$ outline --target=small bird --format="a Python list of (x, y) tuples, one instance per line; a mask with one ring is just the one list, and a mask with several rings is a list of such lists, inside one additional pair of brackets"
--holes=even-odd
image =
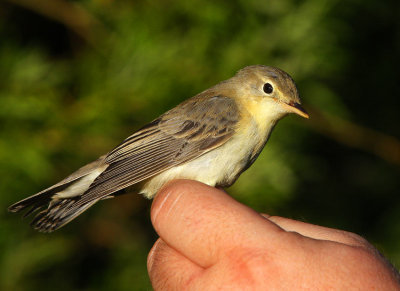
[(274, 67), (253, 64), (240, 70), (231, 78), (220, 83), (185, 101), (146, 125), (127, 138), (123, 142), (108, 153), (78, 170), (60, 182), (36, 194), (14, 204), (8, 208), (12, 213), (31, 207), (24, 217), (34, 212), (38, 212), (31, 223), (34, 228), (42, 232), (51, 232), (65, 225), (100, 200), (113, 197), (131, 189), (151, 199), (163, 185), (170, 180), (179, 178), (196, 180), (212, 186), (230, 187), (238, 178), (256, 159), (265, 145), (277, 121), (289, 113), (295, 113), (305, 118), (309, 117), (306, 111), (302, 108), (297, 88), (293, 80), (286, 72)]

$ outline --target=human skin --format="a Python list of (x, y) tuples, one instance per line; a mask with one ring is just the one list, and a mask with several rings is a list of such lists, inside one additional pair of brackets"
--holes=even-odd
[(186, 180), (175, 180), (164, 186), (155, 198), (151, 211), (151, 218), (155, 229), (160, 237), (154, 245), (148, 256), (148, 269), (151, 282), (155, 290), (400, 290), (400, 280), (397, 272), (379, 253), (374, 247), (361, 237), (355, 234), (280, 217), (263, 215), (236, 201), (223, 191), (198, 182)]

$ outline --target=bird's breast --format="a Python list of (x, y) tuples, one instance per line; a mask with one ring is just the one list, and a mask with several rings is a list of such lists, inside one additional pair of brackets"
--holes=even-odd
[(249, 120), (246, 125), (239, 127), (237, 131), (230, 140), (223, 145), (208, 152), (193, 160), (167, 170), (145, 181), (140, 192), (151, 199), (165, 183), (173, 179), (187, 179), (196, 180), (211, 186), (219, 185), (225, 187), (229, 186), (234, 183), (241, 173), (254, 161), (254, 157), (258, 155), (266, 141), (268, 134), (261, 132), (257, 124), (254, 120)]

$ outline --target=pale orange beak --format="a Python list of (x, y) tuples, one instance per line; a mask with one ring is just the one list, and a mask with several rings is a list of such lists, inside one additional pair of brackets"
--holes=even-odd
[(307, 112), (299, 103), (296, 103), (292, 101), (289, 104), (282, 102), (281, 103), (284, 108), (289, 112), (294, 113), (300, 116), (308, 119), (309, 118), (309, 114)]

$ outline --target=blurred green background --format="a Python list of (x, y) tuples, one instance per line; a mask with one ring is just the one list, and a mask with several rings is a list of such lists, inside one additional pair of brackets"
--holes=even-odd
[(128, 195), (98, 204), (67, 226), (50, 235), (39, 234), (28, 226), (28, 221), (5, 211), (9, 205), (57, 182), (76, 169), (110, 150), (135, 130), (185, 99), (232, 75), (245, 65), (262, 64), (278, 66), (291, 74), (296, 81), (305, 106), (311, 113), (309, 121), (291, 115), (279, 123), (258, 161), (227, 191), (237, 199), (261, 212), (288, 217), (357, 233), (368, 239), (399, 268), (400, 264), (400, 157), (399, 148), (400, 128), (399, 99), (400, 15), (399, 1), (353, 0), (298, 0), (130, 1), (9, 0), (0, 2), (0, 243), (0, 290), (151, 290), (146, 269), (147, 254), (156, 238), (149, 219), (150, 202), (138, 195)]

